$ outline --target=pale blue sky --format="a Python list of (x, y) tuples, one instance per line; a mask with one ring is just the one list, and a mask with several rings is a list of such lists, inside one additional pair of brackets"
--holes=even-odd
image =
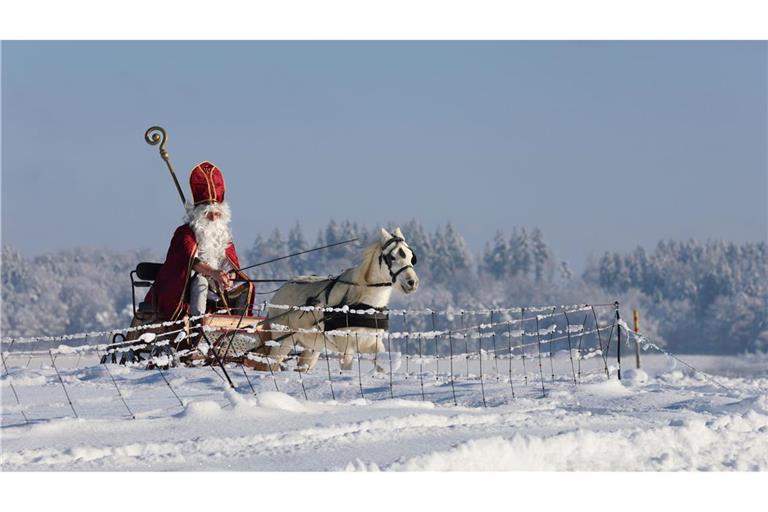
[(2, 44), (2, 238), (29, 255), (69, 246), (147, 247), (163, 253), (183, 211), (158, 152), (143, 142), (144, 129), (155, 123), (168, 128), (170, 156), (186, 189), (189, 169), (205, 158), (219, 165), (225, 174), (238, 244), (248, 247), (256, 234), (302, 222), (310, 242), (330, 218), (355, 220), (367, 224), (415, 218), (431, 229), (451, 220), (477, 251), (498, 227), (539, 226), (559, 256), (579, 268), (588, 254), (610, 249), (625, 250), (639, 243), (651, 246), (660, 238), (721, 238), (738, 241), (766, 239), (768, 210), (767, 45), (761, 42), (6, 42)]

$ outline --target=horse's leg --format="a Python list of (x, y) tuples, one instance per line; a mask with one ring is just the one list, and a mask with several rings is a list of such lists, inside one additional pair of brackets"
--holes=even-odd
[(283, 360), (287, 357), (293, 346), (290, 335), (281, 335), (282, 339), (279, 340), (279, 346), (272, 346), (269, 351), (269, 358), (273, 361), (270, 361), (273, 370), (279, 370)]
[(354, 345), (351, 341), (350, 336), (345, 336), (338, 341), (343, 341), (343, 343), (336, 343), (340, 350), (339, 361), (341, 370), (348, 371), (352, 369), (353, 365), (353, 356), (355, 352)]
[(346, 351), (340, 355), (340, 368), (345, 371), (351, 370), (353, 366), (353, 361), (354, 351)]
[[(311, 335), (296, 336), (296, 341), (303, 349), (300, 353), (298, 359), (298, 369), (303, 372), (307, 372), (313, 368), (319, 359), (320, 351), (317, 344), (319, 336), (316, 334), (309, 334)], [(319, 346), (322, 347), (322, 342)]]
[(379, 357), (379, 354), (385, 353), (385, 345), (382, 336), (369, 331), (361, 331), (355, 343), (351, 343), (349, 347), (350, 351), (344, 354), (345, 357), (353, 358), (355, 352), (367, 354), (375, 354), (373, 362), (376, 372), (381, 373), (388, 372), (389, 365), (387, 357)]
[(385, 347), (383, 337), (376, 336), (376, 339), (372, 352), (376, 354), (374, 361), (375, 365), (375, 369), (377, 373), (385, 373), (389, 371), (386, 358), (380, 357), (379, 355), (385, 353)]
[(298, 362), (299, 368), (301, 368), (301, 371), (306, 372), (310, 370), (315, 366), (319, 359), (320, 352), (314, 348), (306, 348), (299, 357)]
[[(272, 342), (276, 342), (280, 345), (274, 345), (270, 346), (267, 352), (272, 371), (281, 371), (283, 362), (294, 348), (298, 348), (304, 346), (303, 335), (294, 331), (302, 328), (306, 328), (306, 322), (302, 323), (302, 314), (293, 312), (287, 314), (279, 310), (275, 312), (270, 310), (271, 315), (270, 322), (273, 326)], [(270, 370), (269, 366), (264, 365), (266, 370)], [(277, 301), (286, 301), (283, 297)], [(278, 326), (284, 327), (278, 329)], [(285, 326), (288, 330), (284, 330)]]

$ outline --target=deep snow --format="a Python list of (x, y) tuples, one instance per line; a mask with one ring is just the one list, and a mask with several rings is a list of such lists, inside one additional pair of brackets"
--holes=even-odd
[(768, 363), (765, 357), (682, 356), (686, 361), (713, 374), (722, 387), (661, 355), (643, 354), (643, 371), (624, 369), (622, 383), (595, 370), (576, 387), (562, 363), (555, 383), (544, 371), (546, 396), (542, 396), (538, 367), (530, 360), (527, 386), (516, 366), (513, 380), (515, 399), (506, 375), (507, 362), (500, 361), (499, 375), (487, 360), (483, 382), (488, 407), (483, 407), (480, 380), (461, 378), (455, 384), (459, 406), (455, 406), (447, 374), (425, 373), (423, 401), (420, 381), (410, 360), (411, 374), (397, 373), (393, 378), (394, 399), (390, 398), (389, 376), (362, 369), (362, 398), (356, 369), (342, 375), (332, 361), (332, 381), (336, 400), (331, 400), (324, 360), (303, 380), (310, 400), (305, 400), (296, 372), (277, 374), (278, 392), (271, 374), (248, 373), (257, 392), (253, 394), (240, 369), (228, 369), (239, 390), (229, 390), (211, 368), (175, 368), (164, 374), (185, 405), (181, 406), (158, 372), (112, 365), (108, 367), (137, 418), (131, 421), (104, 366), (84, 357), (75, 369), (75, 356), (60, 356), (57, 364), (80, 418), (75, 420), (54, 370), (44, 360), (33, 361), (27, 369), (13, 354), (8, 362), (15, 389), (32, 424), (25, 426), (5, 375), (2, 381), (2, 470), (482, 470), (768, 470)]

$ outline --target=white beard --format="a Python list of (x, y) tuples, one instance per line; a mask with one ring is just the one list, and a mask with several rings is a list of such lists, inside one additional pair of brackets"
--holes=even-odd
[[(207, 204), (199, 205), (190, 210), (187, 216), (187, 221), (194, 233), (198, 246), (197, 258), (215, 268), (220, 269), (225, 260), (226, 250), (232, 239), (231, 232), (229, 228), (230, 211), (225, 202), (217, 204)], [(221, 212), (221, 218), (211, 222), (205, 217), (213, 208)]]

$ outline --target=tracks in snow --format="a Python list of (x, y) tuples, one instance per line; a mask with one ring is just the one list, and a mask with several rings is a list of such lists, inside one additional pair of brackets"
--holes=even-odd
[[(514, 426), (520, 426), (530, 419), (529, 410), (506, 413), (471, 413), (445, 414), (440, 412), (411, 414), (407, 416), (348, 422), (325, 426), (303, 428), (286, 432), (228, 437), (203, 437), (189, 440), (165, 442), (141, 442), (108, 446), (78, 446), (63, 450), (48, 448), (35, 449), (3, 454), (3, 466), (7, 469), (22, 469), (31, 465), (53, 469), (98, 469), (103, 467), (133, 469), (182, 465), (209, 464), (216, 460), (272, 457), (290, 455), (311, 458), (319, 453), (360, 445), (362, 449), (376, 443), (393, 444), (425, 437), (433, 437), (441, 430), (450, 430), (453, 436), (459, 431), (484, 431), (489, 435), (498, 434)], [(253, 421), (253, 428), (258, 429), (258, 421)]]

